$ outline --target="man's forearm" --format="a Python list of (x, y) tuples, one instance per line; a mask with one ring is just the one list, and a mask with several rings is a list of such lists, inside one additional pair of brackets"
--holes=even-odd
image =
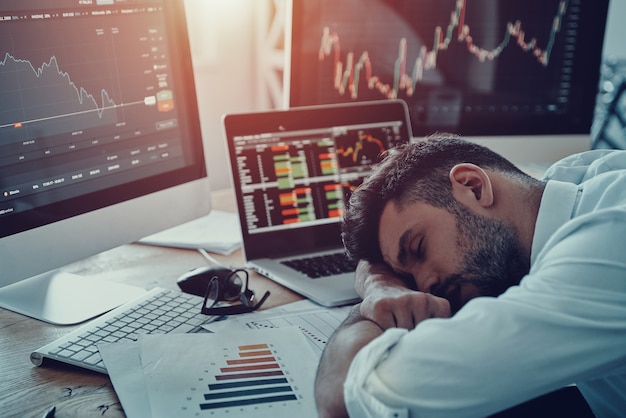
[(350, 365), (357, 352), (370, 341), (382, 334), (383, 330), (375, 323), (360, 316), (358, 304), (352, 310), (345, 322), (336, 330), (325, 349), (318, 368), (315, 384), (315, 394), (319, 417), (347, 417), (343, 394), (343, 385)]

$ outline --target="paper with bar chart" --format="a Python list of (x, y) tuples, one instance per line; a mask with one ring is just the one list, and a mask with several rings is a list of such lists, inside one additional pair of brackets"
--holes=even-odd
[[(313, 384), (318, 358), (297, 326), (288, 328), (224, 332), (217, 334), (147, 335), (137, 345), (140, 370), (133, 371), (125, 370), (127, 374), (142, 373), (149, 406), (129, 408), (125, 405), (129, 391), (141, 391), (141, 388), (120, 387), (116, 374), (109, 371), (127, 416), (134, 418), (128, 411), (144, 409), (152, 417), (211, 417), (227, 415), (231, 417), (294, 417), (315, 417), (316, 411), (313, 396)], [(142, 379), (135, 379), (135, 384)]]

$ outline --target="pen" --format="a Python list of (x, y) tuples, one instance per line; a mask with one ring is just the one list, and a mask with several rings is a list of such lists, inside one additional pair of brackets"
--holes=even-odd
[(47, 410), (43, 416), (43, 418), (54, 418), (56, 410), (56, 406), (53, 406)]

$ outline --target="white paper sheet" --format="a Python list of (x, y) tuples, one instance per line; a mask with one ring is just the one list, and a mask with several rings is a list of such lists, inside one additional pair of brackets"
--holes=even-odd
[(231, 417), (316, 417), (316, 412), (313, 394), (313, 386), (318, 360), (306, 338), (297, 327), (250, 330), (239, 329), (214, 334), (144, 335), (136, 344), (116, 343), (101, 347), (104, 361), (126, 414), (130, 418), (147, 417), (210, 417), (227, 415)]
[(303, 334), (319, 360), (325, 347), (333, 332), (346, 318), (352, 306), (328, 308), (318, 305), (308, 300), (303, 300), (270, 310), (264, 311), (257, 311), (250, 314), (233, 316), (224, 321), (219, 321), (204, 325), (203, 328), (216, 333), (235, 328), (244, 330), (255, 329), (269, 329), (296, 326)]
[(209, 214), (205, 216), (166, 230), (141, 239), (137, 242), (144, 244), (190, 249), (202, 248), (210, 252), (225, 255), (231, 254), (241, 246), (241, 234), (238, 215), (236, 213), (217, 210), (212, 210)]
[(139, 343), (131, 342), (116, 342), (118, 343), (98, 344), (98, 348), (103, 359), (115, 390), (124, 410), (125, 414), (128, 418), (151, 418), (151, 410), (142, 369), (140, 354), (140, 347)]

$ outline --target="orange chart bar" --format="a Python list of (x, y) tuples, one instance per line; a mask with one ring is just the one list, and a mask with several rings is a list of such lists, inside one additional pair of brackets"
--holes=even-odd
[(298, 208), (294, 208), (292, 209), (286, 209), (281, 211), (281, 214), (284, 216), (298, 215), (300, 213), (300, 209)]
[(235, 360), (227, 360), (226, 364), (231, 365), (237, 365), (246, 364), (259, 363), (274, 362), (277, 360), (273, 357), (258, 357), (254, 358), (250, 358)]
[(340, 217), (343, 215), (344, 211), (343, 209), (336, 209), (332, 210), (329, 210), (329, 217), (333, 218)]
[(283, 376), (284, 374), (280, 369), (275, 371), (256, 372), (250, 373), (236, 373), (225, 375), (216, 375), (215, 378), (218, 381), (230, 380), (245, 379), (263, 377), (279, 376)]
[(259, 370), (277, 369), (281, 367), (275, 363), (270, 364), (262, 364), (251, 366), (230, 367), (220, 368), (220, 371), (224, 373), (233, 372), (239, 372)]
[(289, 167), (275, 167), (275, 172), (277, 176), (285, 176), (292, 172), (292, 169)]
[(272, 355), (272, 352), (269, 350), (260, 350), (262, 351), (257, 351), (243, 352), (239, 353), (240, 358), (241, 357), (248, 357), (261, 356), (265, 356)]
[(281, 207), (282, 206), (292, 206), (296, 204), (297, 202), (295, 197), (293, 193), (285, 193), (279, 195), (279, 199)]
[(238, 347), (239, 350), (242, 351), (252, 350), (263, 349), (267, 349), (269, 348), (267, 344), (256, 344), (252, 345), (243, 345)]

